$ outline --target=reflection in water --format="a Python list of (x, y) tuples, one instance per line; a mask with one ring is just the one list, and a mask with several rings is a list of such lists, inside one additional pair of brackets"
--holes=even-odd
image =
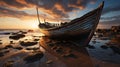
[(87, 48), (88, 52), (91, 57), (92, 61), (93, 62), (95, 66), (104, 67), (119, 67), (120, 65), (120, 60), (119, 62), (120, 58), (120, 54), (114, 53), (114, 52), (110, 47), (105, 44), (110, 41), (108, 40), (102, 40), (96, 39), (96, 44), (93, 44), (92, 41), (94, 38), (94, 36), (90, 43), (90, 45), (94, 46), (96, 48), (94, 49)]

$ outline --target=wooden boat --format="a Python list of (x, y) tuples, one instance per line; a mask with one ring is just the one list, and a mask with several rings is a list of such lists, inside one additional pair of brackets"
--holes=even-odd
[[(89, 42), (92, 37), (97, 26), (99, 22), (100, 16), (104, 5), (104, 1), (100, 6), (92, 11), (91, 11), (88, 13), (79, 18), (73, 20), (66, 24), (59, 26), (52, 26), (48, 23), (39, 23), (40, 32), (44, 33), (45, 35), (45, 36), (53, 38), (68, 38), (77, 37), (82, 38), (87, 37), (87, 38)], [(38, 8), (37, 10), (38, 20), (39, 20)]]

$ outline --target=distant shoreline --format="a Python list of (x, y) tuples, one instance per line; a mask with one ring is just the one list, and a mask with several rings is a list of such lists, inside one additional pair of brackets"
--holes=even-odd
[(37, 29), (0, 29), (0, 31), (7, 30), (39, 30)]

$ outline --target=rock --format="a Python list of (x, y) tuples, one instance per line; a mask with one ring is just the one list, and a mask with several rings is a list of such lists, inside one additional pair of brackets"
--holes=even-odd
[(49, 60), (45, 63), (50, 64), (54, 61), (50, 60)]
[(33, 50), (30, 48), (26, 48), (26, 50)]
[(14, 47), (14, 49), (17, 49), (20, 50), (24, 48), (20, 47)]
[(39, 48), (35, 47), (37, 48), (32, 48), (32, 50), (38, 50), (40, 48), (38, 47)]
[(19, 43), (23, 46), (32, 46), (37, 44), (39, 42), (26, 42), (22, 41)]
[(27, 41), (29, 39), (24, 39)]
[(36, 37), (39, 38), (43, 36), (34, 36), (33, 34), (33, 37)]
[(51, 47), (55, 45), (51, 43), (49, 43), (48, 46), (52, 46)]
[(55, 51), (59, 53), (62, 53), (63, 51), (61, 47), (58, 47)]
[(44, 55), (40, 50), (39, 52), (35, 52), (32, 54), (24, 58), (23, 60), (27, 62), (25, 63), (30, 63), (40, 60)]
[(0, 46), (2, 43), (3, 42), (0, 42)]
[(109, 48), (105, 45), (102, 45), (101, 48), (105, 49)]
[(120, 48), (115, 46), (110, 46), (110, 47), (113, 51), (114, 52), (120, 54)]
[(14, 35), (8, 37), (11, 39), (18, 40), (21, 38), (25, 37), (25, 35), (23, 34), (18, 34)]
[(95, 47), (91, 45), (87, 45), (87, 47), (91, 49), (95, 49)]
[(8, 32), (2, 34), (6, 35), (10, 35), (10, 33)]
[(97, 41), (93, 40), (92, 43), (95, 44), (96, 42)]
[(34, 30), (28, 30), (28, 32), (34, 32)]
[(4, 56), (4, 53), (2, 52), (0, 52), (0, 57)]
[(34, 41), (39, 41), (39, 39), (34, 39)]
[(13, 48), (13, 46), (11, 45), (7, 45), (7, 47), (6, 45), (4, 49)]
[(38, 50), (40, 48), (34, 48), (36, 47), (32, 48), (26, 48), (26, 50)]
[(10, 41), (10, 44), (13, 44), (13, 41)]
[(27, 34), (27, 32), (25, 32), (21, 30), (21, 31), (18, 32), (22, 34)]
[(19, 33), (17, 32), (12, 32), (12, 35), (17, 35)]
[(50, 48), (54, 50), (57, 49), (57, 46), (53, 46), (54, 47)]

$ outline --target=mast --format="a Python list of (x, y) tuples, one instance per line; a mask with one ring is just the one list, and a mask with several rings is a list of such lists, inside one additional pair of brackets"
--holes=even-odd
[(38, 7), (36, 7), (37, 13), (37, 18), (38, 16), (39, 25), (41, 23), (39, 17)]
[(44, 18), (44, 24), (46, 22)]

